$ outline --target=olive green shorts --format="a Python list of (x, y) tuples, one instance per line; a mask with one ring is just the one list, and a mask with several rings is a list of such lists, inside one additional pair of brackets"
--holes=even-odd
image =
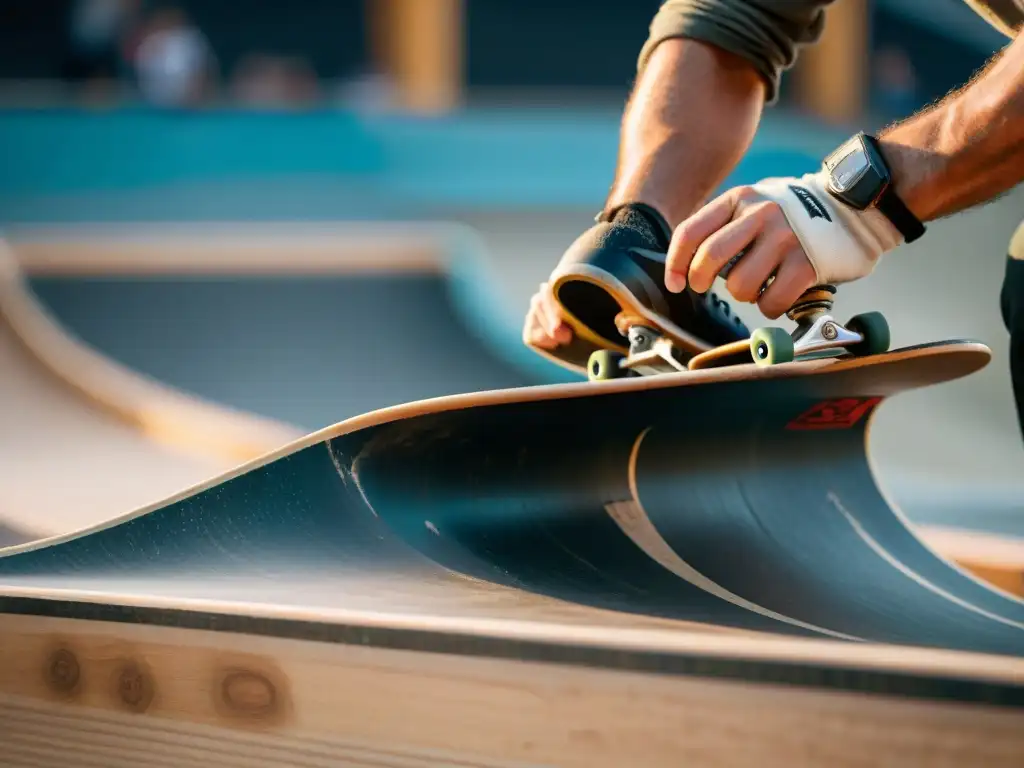
[(1009, 248), (1001, 294), (1001, 309), (1004, 322), (1009, 333), (1010, 370), (1017, 411), (1024, 437), (1024, 221), (1013, 235)]

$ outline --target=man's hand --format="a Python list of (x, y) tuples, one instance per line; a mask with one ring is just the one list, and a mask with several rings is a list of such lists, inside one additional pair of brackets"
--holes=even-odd
[[(737, 301), (757, 304), (764, 315), (773, 319), (784, 313), (804, 291), (815, 283), (816, 273), (780, 206), (758, 194), (752, 186), (740, 186), (730, 190), (711, 202), (677, 227), (667, 256), (666, 287), (673, 292), (682, 291), (688, 283), (693, 290), (702, 293), (710, 289), (714, 280), (730, 260), (744, 249), (748, 249), (726, 278), (726, 288)], [(761, 293), (765, 283), (774, 276), (771, 284)]]
[[(726, 278), (727, 289), (738, 301), (755, 302), (766, 316), (773, 319), (784, 313), (803, 290), (817, 283), (844, 283), (870, 274), (880, 257), (903, 241), (895, 229), (877, 210), (855, 211), (837, 201), (826, 191), (822, 174), (811, 174), (799, 179), (768, 179), (751, 186), (731, 189), (682, 222), (675, 231), (667, 257), (666, 288), (681, 291), (688, 282), (695, 291), (706, 291), (725, 264), (744, 249), (749, 249)], [(951, 93), (939, 103), (884, 131), (878, 141), (892, 172), (894, 190), (923, 223), (952, 214), (990, 200), (1024, 181), (1024, 35), (1019, 35), (967, 86)], [(769, 288), (760, 294), (763, 283), (774, 276)]]
[(544, 282), (531, 299), (523, 330), (523, 340), (526, 344), (549, 350), (553, 350), (572, 341), (573, 335), (572, 330), (562, 317), (560, 306), (555, 300), (549, 284)]
[(806, 289), (818, 284), (851, 282), (871, 273), (881, 255), (903, 242), (898, 230), (877, 210), (856, 211), (835, 199), (826, 190), (823, 172), (796, 178), (770, 178), (749, 186), (734, 187), (703, 207), (676, 228), (666, 258), (666, 289), (678, 293), (688, 284), (697, 292), (706, 292), (720, 272), (735, 256), (747, 250), (729, 272), (725, 287), (738, 302), (757, 303), (763, 315), (773, 320), (787, 311)]

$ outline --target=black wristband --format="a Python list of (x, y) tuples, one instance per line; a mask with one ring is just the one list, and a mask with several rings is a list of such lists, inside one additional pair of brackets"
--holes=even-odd
[(925, 226), (904, 203), (892, 187), (891, 173), (888, 169), (888, 163), (881, 150), (880, 142), (873, 136), (865, 134), (864, 138), (878, 156), (886, 164), (889, 181), (886, 187), (876, 202), (876, 207), (903, 235), (905, 242), (910, 243), (920, 238), (925, 232)]
[(906, 206), (890, 185), (882, 194), (877, 202), (876, 206), (904, 236), (905, 242), (910, 243), (920, 238), (925, 232), (925, 226)]

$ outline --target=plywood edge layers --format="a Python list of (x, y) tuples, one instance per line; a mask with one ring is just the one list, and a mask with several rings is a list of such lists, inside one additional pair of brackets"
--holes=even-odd
[(189, 274), (275, 275), (282, 274), (342, 274), (410, 272), (438, 273), (445, 269), (452, 236), (460, 227), (428, 222), (395, 222), (289, 223), (222, 223), (81, 225), (44, 225), (19, 229), (7, 238), (22, 270), (29, 275), (63, 274), (82, 275), (127, 273), (132, 275)]
[(96, 352), (66, 332), (34, 298), (24, 281), (14, 256), (5, 244), (0, 243), (0, 316), (27, 352), (53, 375), (97, 406), (158, 442), (194, 453), (242, 463), (262, 456), (300, 437), (303, 432), (293, 427), (205, 402), (143, 377)]

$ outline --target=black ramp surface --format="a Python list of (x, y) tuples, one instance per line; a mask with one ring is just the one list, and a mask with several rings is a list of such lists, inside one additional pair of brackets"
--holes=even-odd
[[(193, 496), (107, 528), (57, 544), (0, 559), (0, 576), (6, 584), (50, 590), (85, 590), (127, 600), (224, 601), (271, 608), (278, 606), (416, 612), (439, 616), (467, 614), (489, 600), (487, 584), (481, 588), (452, 576), (398, 541), (369, 510), (358, 491), (337, 469), (325, 444), (319, 443)], [(17, 610), (17, 601), (0, 597), (0, 611)]]
[[(887, 642), (948, 645), (1008, 653), (1024, 644), (1021, 603), (992, 591), (948, 565), (940, 572), (937, 561), (869, 536), (860, 521), (888, 513), (869, 480), (846, 475), (851, 452), (843, 446), (825, 446), (820, 433), (787, 433), (779, 428), (745, 442), (694, 446), (661, 425), (645, 437), (636, 456), (637, 494), (642, 511), (681, 560), (722, 587), (766, 608), (819, 626)], [(735, 471), (723, 472), (721, 467), (731, 460)]]
[[(904, 546), (909, 531), (872, 521), (893, 514), (876, 489), (864, 458), (865, 426), (875, 402), (842, 387), (842, 376), (834, 379), (745, 382), (636, 394), (622, 405), (595, 397), (543, 405), (511, 405), (490, 409), (486, 419), (474, 411), (448, 417), (431, 429), (423, 420), (394, 424), (382, 448), (358, 459), (358, 478), (376, 513), (433, 559), (483, 578), (510, 579), (526, 588), (589, 603), (588, 590), (610, 578), (615, 586), (630, 583), (630, 572), (613, 548), (621, 545), (621, 533), (601, 511), (605, 503), (629, 498), (625, 482), (634, 446), (635, 501), (680, 561), (734, 596), (812, 627), (863, 639), (1018, 654), (1024, 650), (1021, 602), (990, 589), (923, 549)], [(822, 397), (843, 401), (849, 395), (862, 411), (859, 420), (843, 430), (787, 429), (787, 425), (820, 405)], [(858, 527), (837, 509), (844, 503), (866, 522)], [(664, 591), (653, 602), (671, 606), (672, 594)], [(876, 543), (860, 532), (872, 529), (882, 538)]]
[(444, 275), (425, 272), (299, 276), (230, 275), (133, 277), (35, 276), (30, 283), (38, 298), (68, 330), (95, 348), (132, 369), (206, 399), (314, 430), (363, 413), (399, 403), (461, 392), (514, 387), (533, 383), (520, 371), (499, 358), (471, 334), (453, 308)]
[(351, 475), (373, 509), (398, 536), (436, 563), (472, 577), (595, 607), (751, 629), (809, 635), (818, 632), (740, 609), (674, 576), (645, 555), (625, 535), (606, 510), (611, 505), (629, 503), (628, 463), (635, 436), (650, 413), (639, 413), (610, 426), (597, 417), (604, 398), (489, 407), (485, 415), (474, 409), (401, 420), (333, 441), (332, 447), (338, 462)]
[[(368, 488), (362, 467), (405, 457), (404, 447), (424, 447), (443, 462), (453, 443), (480, 448), (474, 409), (367, 428), (305, 449), (198, 494), (114, 526), (56, 544), (0, 559), (0, 578), (7, 585), (91, 591), (144, 599), (155, 597), (242, 602), (270, 608), (278, 604), (313, 609), (368, 609), (384, 613), (406, 611), (438, 616), (486, 614), (502, 595), (487, 584), (518, 587), (592, 606), (755, 629), (795, 633), (792, 627), (736, 608), (672, 576), (640, 553), (606, 516), (601, 504), (629, 496), (624, 470), (632, 437), (624, 432), (618, 445), (608, 438), (601, 450), (612, 460), (573, 468), (586, 491), (581, 494), (558, 484), (530, 489), (533, 505), (493, 500), (512, 488), (498, 483), (501, 472), (480, 478), (487, 486), (470, 478), (408, 502), (428, 533), (432, 519), (442, 525), (445, 512), (480, 517), (495, 548), (476, 552), (442, 539), (440, 547), (423, 547), (419, 530), (394, 529), (382, 519), (374, 496), (380, 476)], [(387, 487), (415, 489), (416, 476), (404, 462), (385, 478)], [(534, 407), (531, 412), (501, 411), (535, 427), (547, 409)], [(536, 460), (551, 461), (551, 454), (520, 443)], [(452, 575), (452, 570), (478, 576), (482, 584)], [(514, 601), (535, 618), (530, 602)], [(15, 609), (0, 597), (0, 612)], [(552, 520), (560, 516), (566, 524), (560, 532)], [(564, 479), (556, 464), (552, 479)], [(576, 545), (566, 535), (580, 535)]]
[[(929, 366), (957, 366), (956, 360), (890, 356), (890, 362), (789, 379), (773, 371), (752, 379), (624, 391), (583, 386), (546, 390), (586, 395), (528, 401), (529, 391), (514, 393), (520, 400), (399, 418), (333, 438), (178, 502), (97, 533), (0, 558), (0, 572), (9, 592), (17, 588), (86, 589), (144, 602), (157, 596), (247, 603), (246, 613), (274, 610), (276, 604), (321, 609), (367, 608), (383, 613), (410, 610), (436, 616), (492, 615), (507, 595), (522, 595), (512, 611), (533, 619), (528, 592), (635, 615), (684, 619), (732, 627), (1024, 655), (1024, 628), (1016, 621), (1021, 603), (989, 589), (917, 546), (912, 548), (875, 487), (863, 454), (867, 419), (883, 397), (927, 379)], [(647, 519), (656, 538), (619, 523), (629, 517)], [(0, 610), (37, 610), (6, 599)], [(658, 558), (644, 554), (660, 542), (665, 548)], [(694, 375), (685, 381), (708, 382), (713, 377)]]
[[(976, 611), (1024, 626), (1024, 602), (981, 581), (950, 563), (925, 546), (878, 491), (864, 448), (874, 404), (861, 402), (870, 408), (854, 425), (840, 429), (793, 429), (782, 414), (759, 413), (758, 423), (739, 426), (734, 433), (724, 432), (701, 442), (699, 452), (686, 437), (656, 427), (644, 436), (635, 457), (636, 495), (642, 509), (680, 555), (709, 575), (720, 572), (724, 583), (732, 580), (727, 568), (710, 556), (722, 546), (733, 547), (740, 558), (746, 545), (763, 552), (766, 541), (750, 542), (751, 538), (780, 541), (779, 565), (791, 564), (805, 573), (821, 565), (819, 556), (807, 557), (807, 549), (827, 550), (822, 554), (850, 561), (855, 552), (866, 558), (860, 580), (867, 609), (886, 593), (887, 576), (872, 590), (866, 584), (887, 568), (878, 564), (878, 557), (890, 563), (889, 568), (910, 568), (927, 590), (969, 603)], [(789, 591), (809, 582), (797, 575), (797, 585), (785, 586), (779, 581), (754, 585), (768, 602), (802, 603), (808, 598)], [(658, 481), (684, 472), (694, 477), (684, 485)], [(703, 537), (718, 538), (724, 530), (729, 532), (730, 540), (708, 545)], [(827, 525), (830, 535), (817, 538)], [(805, 531), (813, 540), (800, 539)]]

